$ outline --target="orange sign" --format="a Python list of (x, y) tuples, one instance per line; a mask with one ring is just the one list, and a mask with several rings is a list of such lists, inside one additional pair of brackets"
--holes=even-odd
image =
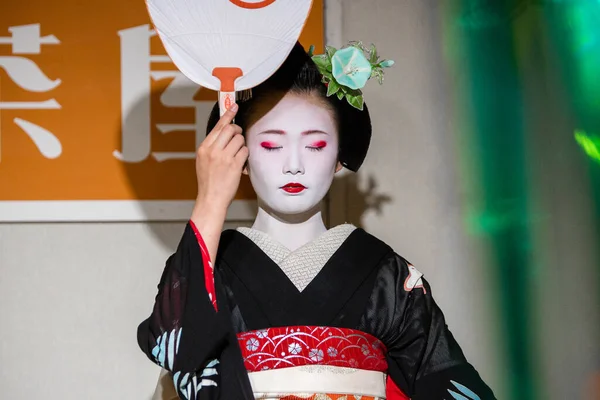
[[(33, 219), (19, 216), (19, 204), (46, 204), (60, 202), (113, 201), (191, 201), (197, 196), (194, 164), (195, 150), (204, 136), (207, 117), (216, 99), (216, 92), (199, 88), (177, 71), (152, 28), (143, 0), (91, 0), (87, 1), (65, 0), (60, 3), (36, 0), (0, 3), (0, 220)], [(307, 47), (312, 43), (319, 52), (324, 48), (323, 7), (322, 0), (316, 0), (300, 40)], [(235, 199), (252, 201), (255, 197), (248, 180), (244, 179)], [(96, 219), (93, 215), (86, 217), (84, 210), (81, 219)], [(44, 210), (35, 214), (44, 220)]]

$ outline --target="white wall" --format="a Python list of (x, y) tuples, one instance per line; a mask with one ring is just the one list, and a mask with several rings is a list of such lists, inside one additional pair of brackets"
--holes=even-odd
[(166, 259), (175, 248), (185, 225), (181, 223), (115, 223), (93, 224), (60, 223), (56, 224), (0, 224), (0, 378), (0, 398), (15, 400), (38, 398), (62, 400), (76, 399), (103, 400), (131, 399), (150, 400), (160, 371), (138, 348), (136, 337), (137, 325), (150, 314), (158, 282)]

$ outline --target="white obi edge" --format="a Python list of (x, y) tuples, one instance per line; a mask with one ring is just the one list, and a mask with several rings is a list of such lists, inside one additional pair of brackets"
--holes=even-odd
[(369, 396), (382, 400), (386, 398), (386, 374), (382, 372), (343, 367), (311, 365), (260, 371), (249, 373), (250, 382), (256, 399), (278, 399), (285, 396), (294, 395), (298, 397), (309, 397), (315, 394), (344, 394), (362, 396)]

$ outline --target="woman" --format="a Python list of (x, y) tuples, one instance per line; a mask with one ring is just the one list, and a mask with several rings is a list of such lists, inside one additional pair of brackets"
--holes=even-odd
[[(383, 242), (355, 226), (345, 224), (326, 230), (319, 207), (337, 171), (344, 167), (356, 172), (365, 158), (371, 134), (369, 115), (356, 84), (378, 74), (385, 65), (374, 56), (366, 79), (351, 64), (335, 65), (344, 59), (359, 60), (358, 46), (350, 46), (345, 53), (311, 57), (298, 44), (281, 67), (271, 78), (253, 90), (251, 99), (234, 106), (219, 119), (217, 106), (209, 119), (207, 137), (199, 148), (197, 160), (198, 199), (176, 252), (169, 258), (160, 282), (152, 315), (138, 327), (138, 344), (151, 360), (171, 372), (175, 388), (180, 398), (263, 399), (311, 398), (316, 399), (402, 399), (494, 399), (492, 392), (469, 363), (444, 323), (444, 316), (433, 300), (430, 286), (415, 268)], [(252, 228), (222, 231), (227, 207), (234, 198), (242, 173), (248, 174), (258, 198), (259, 210)]]

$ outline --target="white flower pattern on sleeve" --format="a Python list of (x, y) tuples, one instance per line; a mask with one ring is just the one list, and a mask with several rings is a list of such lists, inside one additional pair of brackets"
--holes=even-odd
[(412, 291), (413, 289), (420, 288), (426, 293), (426, 289), (425, 289), (422, 278), (423, 274), (419, 271), (412, 265), (408, 263), (409, 274), (404, 283), (404, 290), (408, 292)]

